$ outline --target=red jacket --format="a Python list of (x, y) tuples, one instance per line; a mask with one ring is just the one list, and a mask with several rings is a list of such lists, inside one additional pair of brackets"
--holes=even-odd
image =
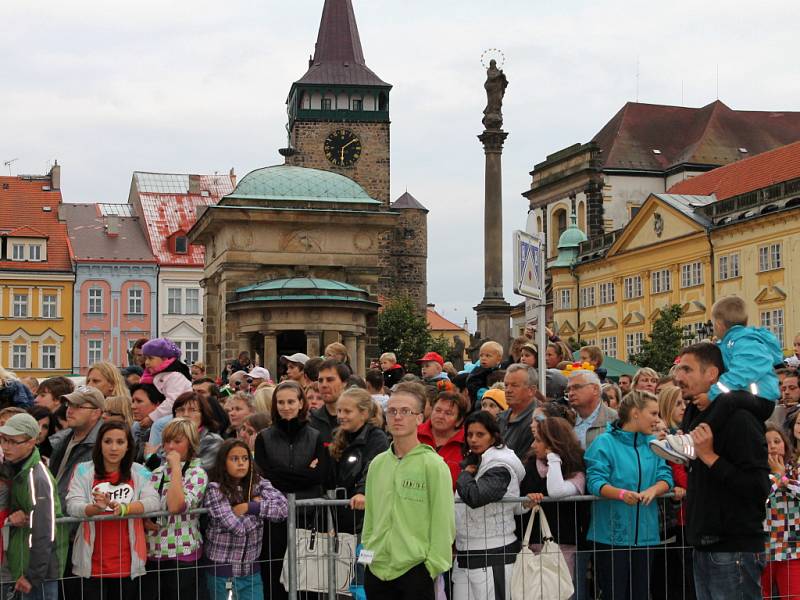
[(450, 470), (454, 489), (456, 481), (462, 469), (460, 464), (464, 457), (464, 431), (463, 427), (459, 427), (454, 435), (442, 446), (437, 448), (432, 431), (429, 419), (418, 427), (418, 437), (419, 441), (432, 447), (444, 460)]
[[(672, 471), (674, 483), (674, 486), (681, 487), (686, 490), (688, 486), (688, 475), (686, 470), (686, 466), (680, 464), (670, 463)], [(685, 506), (685, 502), (681, 500), (678, 517), (678, 524), (682, 527), (686, 525)]]

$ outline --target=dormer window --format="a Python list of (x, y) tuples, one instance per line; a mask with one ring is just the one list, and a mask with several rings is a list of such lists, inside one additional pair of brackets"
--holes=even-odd
[(12, 257), (11, 257), (13, 261), (25, 261), (25, 245), (18, 243), (12, 243)]
[(28, 246), (28, 252), (29, 256), (28, 257), (30, 261), (42, 261), (42, 248), (40, 244), (32, 244)]
[(175, 252), (178, 254), (188, 254), (188, 241), (187, 237), (182, 235), (175, 236)]

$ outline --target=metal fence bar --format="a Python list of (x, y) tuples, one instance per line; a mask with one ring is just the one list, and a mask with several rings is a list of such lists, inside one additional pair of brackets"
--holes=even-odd
[(291, 493), (287, 495), (288, 508), (287, 523), (287, 556), (288, 562), (287, 566), (288, 586), (288, 600), (297, 600), (297, 551), (296, 538), (297, 522), (296, 511), (297, 507), (295, 494)]
[[(334, 535), (328, 538), (327, 568), (328, 574), (328, 600), (336, 600), (336, 556), (338, 553), (338, 547), (339, 541), (337, 536)], [(329, 532), (335, 532), (338, 528), (334, 522), (333, 513), (329, 506), (326, 512), (327, 524)], [(336, 492), (329, 491), (329, 497)]]

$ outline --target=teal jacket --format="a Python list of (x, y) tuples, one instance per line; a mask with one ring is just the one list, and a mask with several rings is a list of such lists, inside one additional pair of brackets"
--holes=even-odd
[(719, 394), (735, 390), (748, 391), (759, 397), (776, 402), (780, 397), (778, 378), (773, 367), (783, 363), (783, 352), (775, 335), (767, 329), (737, 325), (728, 330), (718, 343), (721, 351), (726, 371), (710, 389), (708, 393), (709, 400), (714, 401)]
[(69, 531), (67, 527), (55, 524), (56, 519), (62, 516), (61, 505), (55, 480), (49, 470), (41, 461), (38, 450), (34, 448), (32, 453), (12, 480), (9, 514), (20, 511), (30, 515), (29, 526), (10, 528), (7, 557), (9, 570), (16, 581), (23, 574), (35, 588), (45, 580), (59, 579), (63, 575), (66, 560)]
[[(640, 493), (660, 481), (666, 482), (671, 490), (673, 486), (672, 472), (668, 464), (649, 449), (649, 442), (654, 436), (624, 431), (616, 423), (607, 425), (607, 430), (594, 441), (585, 453), (587, 492), (598, 497), (602, 486), (608, 485)], [(629, 505), (620, 500), (604, 499), (592, 502), (592, 515), (587, 538), (595, 542), (615, 546), (651, 546), (660, 544), (658, 506), (658, 499), (647, 506), (641, 504)]]

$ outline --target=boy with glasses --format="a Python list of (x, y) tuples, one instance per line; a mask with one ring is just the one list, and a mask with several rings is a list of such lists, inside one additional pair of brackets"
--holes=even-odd
[(430, 446), (420, 443), (416, 431), (422, 423), (426, 394), (423, 386), (416, 383), (399, 383), (388, 400), (386, 413), (387, 425), (393, 436), (391, 447), (373, 459), (367, 475), (365, 513), (359, 562), (366, 565), (365, 586), (367, 597), (385, 600), (435, 600), (434, 579), (452, 566), (452, 546), (455, 535), (454, 502), (450, 472), (445, 463)]

